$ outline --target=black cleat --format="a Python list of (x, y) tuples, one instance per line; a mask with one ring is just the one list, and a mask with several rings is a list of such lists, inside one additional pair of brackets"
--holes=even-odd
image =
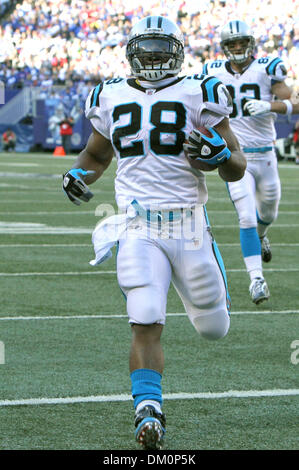
[(162, 447), (165, 433), (166, 419), (165, 414), (158, 413), (153, 406), (149, 405), (143, 407), (139, 412), (135, 414), (135, 425), (136, 429), (135, 434), (136, 441), (141, 445), (143, 449), (160, 450)]
[(265, 237), (260, 238), (261, 244), (262, 256), (262, 260), (265, 262), (270, 262), (272, 258), (272, 255), (270, 243), (268, 238), (266, 237), (268, 236), (263, 236)]

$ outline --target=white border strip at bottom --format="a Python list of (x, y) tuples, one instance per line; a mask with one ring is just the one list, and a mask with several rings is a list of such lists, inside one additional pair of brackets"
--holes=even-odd
[[(274, 389), (272, 390), (260, 390), (238, 391), (234, 390), (222, 392), (184, 393), (186, 392), (164, 394), (163, 398), (167, 400), (203, 399), (243, 398), (275, 397), (288, 396), (299, 396), (299, 389)], [(71, 404), (82, 403), (109, 402), (132, 401), (132, 395), (123, 394), (118, 395), (104, 395), (79, 397), (51, 398), (33, 398), (13, 400), (0, 400), (0, 406), (45, 405)]]

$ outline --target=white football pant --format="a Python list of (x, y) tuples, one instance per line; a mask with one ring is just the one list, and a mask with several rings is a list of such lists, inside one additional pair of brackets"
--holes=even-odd
[(190, 320), (197, 331), (203, 336), (209, 339), (217, 339), (225, 336), (228, 332), (230, 321), (228, 310), (228, 298), (224, 268), (219, 252), (208, 228), (204, 216), (202, 230), (203, 234), (201, 247), (197, 248), (198, 240), (152, 238), (138, 235), (146, 226), (146, 221), (138, 217), (136, 228), (137, 238), (125, 238), (119, 240), (119, 248), (117, 256), (117, 274), (120, 287), (127, 299), (127, 310), (130, 323), (146, 325), (156, 323), (165, 324), (167, 297), (169, 286), (172, 281), (183, 303)]
[[(281, 195), (281, 188), (278, 170), (277, 159), (274, 151), (268, 151), (263, 157), (258, 160), (250, 159), (247, 160), (247, 166), (244, 177), (238, 181), (228, 183), (229, 192), (238, 214), (240, 228), (244, 229), (253, 227), (257, 227), (257, 215), (263, 226), (268, 226), (277, 218), (278, 212), (278, 208)], [(262, 232), (258, 234), (262, 237)]]

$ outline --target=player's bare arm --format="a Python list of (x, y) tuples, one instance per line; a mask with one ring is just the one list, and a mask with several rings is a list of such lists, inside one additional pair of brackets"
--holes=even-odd
[(91, 173), (84, 178), (84, 180), (87, 184), (91, 184), (95, 182), (103, 173), (107, 169), (111, 162), (113, 155), (113, 148), (111, 142), (93, 128), (93, 131), (89, 138), (85, 148), (81, 152), (78, 156), (76, 162), (72, 168), (83, 168), (86, 170), (91, 170), (95, 173)]
[(292, 92), (291, 88), (290, 87), (286, 85), (286, 83), (282, 81), (283, 82), (276, 82), (271, 88), (271, 92), (280, 100), (290, 99)]
[(299, 105), (298, 98), (294, 92), (283, 82), (277, 82), (271, 87), (271, 92), (279, 99), (271, 102), (260, 100), (251, 100), (246, 103), (245, 107), (251, 115), (256, 115), (263, 114), (269, 112), (273, 112), (281, 114), (287, 114), (287, 115), (299, 113)]
[(270, 103), (271, 107), (270, 110), (277, 113), (282, 114), (299, 114), (299, 105), (298, 94), (296, 91), (292, 91), (284, 82), (276, 84), (272, 87), (273, 94), (279, 99)]
[(246, 169), (246, 159), (242, 151), (241, 151), (239, 143), (236, 137), (232, 131), (230, 127), (228, 118), (224, 118), (215, 128), (225, 141), (226, 141), (228, 149), (230, 150), (231, 154), (230, 158), (223, 163), (218, 167), (218, 172), (220, 177), (225, 181), (237, 181), (243, 177)]

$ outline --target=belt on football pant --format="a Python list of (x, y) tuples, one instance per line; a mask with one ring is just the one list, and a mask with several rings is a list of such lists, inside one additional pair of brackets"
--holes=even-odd
[(244, 153), (264, 153), (273, 150), (273, 146), (266, 146), (264, 147), (259, 147), (255, 148), (245, 147), (242, 149)]
[(192, 208), (186, 209), (188, 208), (184, 208), (169, 210), (152, 210), (143, 208), (136, 200), (131, 202), (131, 206), (133, 206), (136, 212), (136, 214), (149, 222), (170, 222), (181, 219), (184, 213), (188, 216), (192, 216)]

